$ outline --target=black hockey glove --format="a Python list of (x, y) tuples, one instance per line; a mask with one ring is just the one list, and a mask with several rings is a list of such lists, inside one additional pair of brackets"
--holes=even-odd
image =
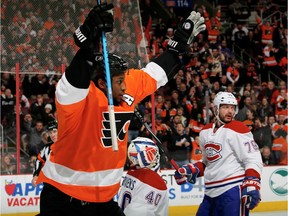
[(90, 11), (88, 15), (83, 24), (76, 29), (73, 35), (75, 43), (78, 47), (86, 49), (90, 49), (94, 50), (94, 49), (98, 50), (99, 42), (101, 34), (102, 31), (107, 32), (111, 32), (113, 31), (114, 19), (112, 13), (113, 4), (109, 4), (105, 3), (96, 6)]
[(203, 17), (202, 18), (199, 12), (192, 11), (188, 18), (185, 21), (178, 25), (173, 38), (168, 41), (168, 49), (175, 52), (181, 53), (185, 52), (190, 49), (189, 48), (193, 40), (198, 34), (206, 29), (205, 21)]

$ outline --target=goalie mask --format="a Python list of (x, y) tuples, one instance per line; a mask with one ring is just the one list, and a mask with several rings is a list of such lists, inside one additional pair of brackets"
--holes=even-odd
[(145, 167), (157, 172), (159, 170), (160, 166), (160, 156), (158, 148), (155, 144), (151, 139), (142, 137), (135, 138), (137, 139), (132, 140), (128, 148), (128, 157), (130, 161), (132, 166), (143, 168)]
[(218, 92), (215, 97), (213, 102), (214, 106), (214, 113), (218, 121), (219, 121), (223, 124), (226, 124), (220, 119), (219, 115), (219, 111), (220, 107), (222, 104), (235, 105), (235, 113), (233, 117), (238, 113), (238, 103), (235, 97), (232, 93), (228, 92)]

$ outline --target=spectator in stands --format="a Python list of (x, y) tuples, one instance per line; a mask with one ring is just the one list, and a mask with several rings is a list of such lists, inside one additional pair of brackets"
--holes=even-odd
[(228, 8), (230, 12), (229, 14), (231, 15), (235, 13), (237, 10), (238, 9), (242, 7), (244, 2), (241, 2), (240, 4), (240, 0), (237, 0), (233, 1), (233, 3), (229, 4)]
[(57, 70), (55, 65), (52, 59), (49, 59), (47, 63), (47, 70), (46, 68), (45, 74), (49, 80), (49, 84), (52, 85), (52, 83), (53, 79), (57, 72), (55, 71)]
[(164, 119), (163, 121), (165, 122), (165, 123), (170, 121), (171, 118), (170, 113), (171, 106), (171, 102), (170, 98), (166, 98), (164, 104), (163, 108), (162, 106), (163, 112), (162, 110), (162, 115)]
[[(247, 117), (247, 110), (251, 108), (251, 102), (252, 104), (251, 97), (249, 96), (243, 96), (241, 99), (239, 107), (240, 109), (239, 110), (238, 114), (236, 114), (235, 119), (239, 121), (244, 121)], [(240, 108), (240, 104), (241, 106), (241, 108)], [(242, 103), (242, 106), (241, 104)]]
[(124, 39), (123, 44), (122, 42), (119, 46), (119, 48), (123, 54), (123, 55), (127, 55), (131, 52), (136, 52), (136, 46), (133, 42), (131, 36), (132, 35), (127, 35)]
[(278, 116), (281, 112), (285, 111), (287, 115), (288, 113), (288, 108), (287, 110), (288, 100), (288, 94), (287, 89), (280, 89), (280, 93), (276, 99), (275, 110), (275, 115)]
[(177, 116), (177, 112), (176, 108), (174, 111), (174, 109), (170, 109), (170, 114), (171, 118), (169, 124), (170, 127), (173, 134), (176, 134), (177, 133), (176, 128), (178, 123), (181, 123), (181, 118), (178, 114)]
[(190, 136), (186, 134), (184, 125), (181, 122), (176, 124), (176, 134), (174, 134), (167, 139), (167, 147), (168, 149), (178, 166), (182, 166), (184, 164), (188, 163), (190, 158), (192, 146), (191, 147), (192, 143)]
[(140, 67), (139, 67), (139, 63), (140, 61), (138, 57), (139, 56), (137, 56), (135, 51), (130, 51), (127, 58), (127, 62), (129, 66), (129, 67), (134, 68), (142, 68)]
[(281, 136), (277, 138), (274, 138), (273, 141), (272, 147), (272, 151), (275, 155), (276, 160), (278, 165), (287, 165), (287, 144), (288, 146), (287, 139), (287, 134), (285, 137)]
[[(288, 93), (288, 90), (286, 82), (287, 81), (281, 80), (279, 82), (279, 91), (282, 90), (286, 90)], [(280, 91), (276, 97), (277, 99), (277, 97), (280, 93)]]
[(31, 104), (30, 106), (30, 102), (26, 96), (24, 95), (22, 90), (20, 88), (19, 92), (20, 98), (20, 102), (21, 110), (22, 112), (26, 112), (29, 111)]
[(10, 89), (8, 88), (6, 88), (4, 94), (1, 95), (1, 124), (5, 125), (8, 127), (10, 125), (6, 125), (9, 122), (5, 122), (5, 118), (7, 121), (7, 117), (12, 114), (14, 113), (14, 107), (16, 103), (16, 99), (15, 98), (12, 94)]
[(46, 125), (48, 124), (48, 122), (52, 121), (56, 118), (55, 117), (53, 114), (53, 110), (54, 110), (51, 104), (49, 103), (48, 102), (45, 106), (45, 112), (44, 112), (42, 120), (43, 120), (43, 124)]
[(222, 64), (225, 60), (225, 56), (220, 52), (219, 48), (215, 45), (214, 44), (210, 50), (210, 54), (207, 59), (208, 65), (209, 63), (209, 68), (211, 72), (209, 78), (211, 82), (218, 81), (219, 79), (223, 74), (222, 68)]
[(225, 73), (224, 76), (223, 74), (219, 81), (221, 91), (226, 91), (226, 90), (228, 86), (229, 82)]
[(187, 87), (188, 87), (186, 83), (182, 82), (181, 82), (179, 86), (178, 92), (179, 94), (179, 98), (182, 104), (186, 102), (187, 100), (188, 91)]
[(287, 150), (288, 141), (287, 141), (288, 139), (286, 138), (288, 138), (286, 134), (286, 137), (282, 138), (285, 140), (284, 145), (283, 144), (281, 150), (282, 152), (282, 156), (280, 160), (279, 165), (288, 165)]
[(260, 149), (264, 147), (262, 146), (268, 146), (271, 150), (272, 146), (272, 133), (269, 125), (265, 125), (265, 123), (258, 117), (256, 117), (254, 121), (252, 133), (255, 141), (258, 145)]
[[(288, 73), (287, 62), (288, 62), (287, 58), (287, 54), (286, 54), (287, 52), (285, 48), (287, 48), (288, 44), (287, 46), (287, 39), (285, 38), (284, 37), (281, 41), (280, 47), (283, 49), (285, 49), (286, 53), (281, 57), (279, 62), (278, 64), (280, 68), (279, 70), (279, 72), (280, 70), (279, 75), (282, 80), (287, 80)], [(288, 31), (287, 29), (286, 31)]]
[(179, 94), (178, 90), (173, 90), (171, 94), (171, 108), (173, 108), (178, 109), (176, 108), (182, 104), (182, 103), (180, 99), (179, 98)]
[(43, 122), (41, 120), (37, 120), (35, 126), (31, 128), (30, 132), (31, 133), (27, 135), (30, 137), (29, 142), (29, 154), (32, 155), (37, 155), (39, 153), (39, 149), (43, 148), (43, 146), (38, 146), (41, 145), (43, 137), (44, 127)]
[[(3, 56), (3, 52), (1, 52), (1, 56), (2, 54), (1, 59), (1, 69), (4, 71), (8, 71), (10, 69), (8, 65), (7, 58), (4, 54)], [(4, 72), (1, 77), (1, 81), (3, 78)]]
[(45, 106), (46, 104), (44, 102), (44, 98), (42, 94), (39, 94), (36, 96), (36, 100), (32, 103), (30, 108), (31, 114), (32, 115), (34, 119), (39, 120), (43, 120), (43, 117), (45, 113)]
[(275, 57), (275, 49), (273, 46), (273, 41), (269, 41), (265, 46), (263, 49), (263, 56), (262, 54), (263, 59), (262, 63), (263, 67), (263, 70), (261, 74), (261, 79), (264, 81), (268, 81), (269, 76), (267, 75), (271, 72), (270, 71), (277, 75), (279, 75), (278, 72), (279, 74), (278, 64)]
[(261, 155), (263, 163), (264, 166), (275, 165), (277, 165), (277, 161), (274, 155), (271, 151), (270, 147), (266, 146), (264, 146), (261, 150)]
[(261, 121), (263, 122), (267, 122), (268, 115), (269, 116), (270, 116), (274, 114), (273, 107), (269, 104), (268, 99), (267, 97), (263, 97), (263, 98), (260, 104), (257, 109), (257, 112), (259, 116)]
[(34, 124), (32, 116), (29, 112), (25, 113), (24, 113), (23, 117), (20, 122), (20, 127), (21, 135), (28, 134), (33, 126), (32, 125)]
[(272, 126), (272, 134), (274, 138), (279, 138), (280, 136), (285, 137), (287, 136), (288, 130), (287, 116), (287, 112), (285, 111), (283, 111), (278, 115), (277, 120)]
[(272, 132), (272, 129), (276, 121), (275, 117), (276, 116), (272, 114), (268, 116), (267, 124), (270, 128)]
[(255, 118), (257, 117), (256, 111), (252, 108), (252, 105), (251, 108), (248, 108), (246, 114), (246, 119), (244, 120), (249, 120), (253, 122), (255, 122)]
[(180, 116), (181, 122), (184, 126), (185, 127), (187, 127), (189, 120), (190, 119), (186, 117), (186, 115), (188, 111), (187, 110), (185, 114), (184, 107), (182, 106), (178, 106), (176, 110), (176, 115)]
[(279, 91), (277, 87), (275, 85), (274, 81), (271, 80), (267, 82), (269, 83), (264, 82), (261, 84), (262, 88), (260, 92), (259, 93), (258, 98), (257, 96), (258, 101), (261, 101), (263, 97), (267, 97), (268, 99), (269, 105), (270, 103), (273, 108), (274, 109), (277, 97), (279, 95)]
[(177, 73), (174, 75), (173, 80), (169, 81), (172, 82), (173, 82), (173, 87), (171, 88), (175, 89), (179, 89), (181, 82), (184, 82), (185, 84), (185, 78), (186, 80), (184, 69), (180, 68), (182, 69), (179, 69)]
[(174, 32), (173, 28), (167, 28), (167, 31), (164, 37), (162, 44), (162, 46), (166, 48), (169, 40), (171, 38), (174, 36)]
[(39, 142), (36, 146), (37, 149), (34, 149), (36, 150), (34, 151), (39, 153), (47, 143), (49, 143), (50, 140), (49, 133), (46, 129), (44, 129), (41, 135), (41, 139), (40, 144)]
[(246, 73), (244, 73), (243, 79), (247, 82), (254, 86), (254, 85), (258, 85), (259, 81), (259, 77), (258, 72), (256, 68), (254, 63), (249, 63), (247, 68), (246, 69)]
[(227, 78), (234, 87), (239, 87), (238, 82), (240, 78), (240, 69), (242, 66), (242, 65), (238, 60), (234, 60), (230, 63), (232, 64), (227, 68), (226, 74)]
[(9, 154), (5, 154), (2, 156), (1, 167), (1, 175), (11, 175), (16, 174), (16, 165), (12, 163), (12, 156)]
[(33, 172), (35, 168), (35, 162), (37, 158), (37, 156), (35, 155), (33, 155), (29, 157), (28, 163), (27, 167), (25, 171), (25, 174), (29, 174), (33, 173)]
[(220, 52), (225, 56), (225, 60), (222, 64), (223, 70), (227, 71), (226, 70), (228, 66), (227, 63), (229, 59), (233, 59), (234, 58), (234, 54), (231, 49), (227, 46), (227, 42), (226, 39), (223, 39), (221, 42), (220, 48)]
[(164, 119), (165, 118), (161, 117), (161, 115), (157, 114), (155, 120), (155, 125), (156, 135), (163, 143), (167, 141), (167, 134), (172, 132), (171, 131), (171, 130), (169, 126), (164, 122)]
[(249, 30), (247, 37), (244, 37), (243, 47), (241, 48), (245, 49), (243, 50), (249, 54), (246, 58), (244, 55), (244, 60), (249, 61), (251, 60), (248, 58), (252, 56), (257, 59), (259, 58), (257, 57), (262, 55), (262, 48), (261, 43), (260, 34), (258, 34), (258, 29), (256, 28), (253, 30)]
[[(7, 88), (5, 89), (10, 89), (10, 90), (13, 95), (13, 91), (15, 94), (15, 87), (16, 85), (15, 80), (13, 75), (7, 71), (3, 71), (5, 72), (1, 73), (1, 85), (3, 85)], [(2, 65), (1, 66), (2, 68)]]
[(251, 100), (254, 102), (258, 101), (257, 100), (257, 97), (256, 97), (254, 89), (253, 89), (251, 84), (249, 83), (245, 83), (240, 90), (239, 93), (242, 96), (251, 96)]
[(17, 52), (13, 50), (8, 57), (9, 60), (8, 63), (9, 68), (14, 67), (16, 64), (17, 63), (21, 62), (20, 61), (20, 55), (16, 53)]
[(221, 7), (219, 4), (216, 9), (217, 9), (216, 16), (214, 17), (209, 17), (209, 15), (206, 9), (205, 5), (202, 5), (203, 17), (205, 18), (206, 30), (208, 34), (208, 40), (210, 44), (213, 44), (217, 43), (219, 38), (218, 38), (220, 34), (220, 30), (221, 24), (220, 20), (221, 16)]
[(47, 93), (50, 88), (49, 81), (49, 80), (45, 74), (45, 69), (41, 67), (39, 68), (38, 69), (38, 73), (36, 75), (31, 78), (31, 82), (32, 94), (33, 95), (37, 96), (35, 95), (41, 94), (47, 98), (48, 98)]
[(245, 46), (245, 42), (247, 39), (248, 32), (248, 28), (241, 23), (243, 22), (238, 22), (235, 28), (233, 29), (232, 34), (231, 40), (233, 41), (236, 46), (234, 49), (235, 54), (240, 55), (241, 53), (241, 52)]
[(45, 21), (43, 25), (44, 29), (49, 30), (51, 30), (55, 25), (55, 23), (52, 17), (50, 16), (48, 16), (46, 21)]
[(256, 17), (256, 20), (261, 30), (262, 34), (261, 41), (264, 46), (272, 42), (273, 44), (273, 33), (277, 25), (278, 24), (274, 22), (272, 25), (268, 18), (263, 25), (263, 23), (260, 16), (258, 14)]

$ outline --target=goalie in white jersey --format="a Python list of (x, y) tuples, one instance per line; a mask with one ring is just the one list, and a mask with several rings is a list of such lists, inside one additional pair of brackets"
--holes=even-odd
[(203, 162), (199, 161), (193, 164), (188, 164), (179, 168), (175, 173), (175, 178), (178, 184), (182, 184), (188, 182), (194, 184), (197, 177), (204, 176), (205, 184), (205, 196), (197, 212), (196, 216), (228, 216), (249, 215), (249, 211), (257, 206), (260, 201), (260, 179), (263, 166), (259, 149), (249, 129), (241, 122), (233, 120), (238, 111), (238, 106), (237, 101), (233, 94), (228, 92), (220, 92), (215, 96), (214, 103), (214, 111), (216, 118), (215, 123), (207, 124), (201, 131), (199, 135), (201, 148), (203, 152)]
[(160, 156), (158, 148), (150, 138), (139, 137), (133, 140), (132, 140), (128, 148), (128, 156), (131, 166), (122, 182), (119, 194), (118, 203), (124, 212), (126, 216), (168, 216), (168, 202), (169, 201), (166, 184), (158, 172), (160, 167)]

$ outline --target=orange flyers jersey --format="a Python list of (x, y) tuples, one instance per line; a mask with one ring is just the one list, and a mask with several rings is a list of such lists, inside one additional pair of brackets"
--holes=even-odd
[(80, 200), (91, 202), (105, 202), (112, 199), (118, 190), (123, 171), (123, 167), (126, 160), (127, 141), (128, 137), (127, 135), (128, 129), (135, 105), (147, 96), (156, 91), (156, 89), (166, 84), (168, 80), (165, 72), (160, 66), (151, 61), (146, 67), (141, 70), (129, 69), (125, 75), (126, 91), (122, 101), (119, 105), (114, 107), (119, 151), (113, 152), (111, 144), (111, 133), (109, 121), (108, 102), (107, 98), (103, 92), (95, 86), (92, 80), (88, 89), (80, 89), (73, 86), (69, 83), (64, 73), (57, 85), (56, 92), (56, 104), (58, 116), (58, 139), (52, 147), (50, 157), (46, 162), (38, 179), (38, 183), (42, 181), (51, 184), (67, 194)]

